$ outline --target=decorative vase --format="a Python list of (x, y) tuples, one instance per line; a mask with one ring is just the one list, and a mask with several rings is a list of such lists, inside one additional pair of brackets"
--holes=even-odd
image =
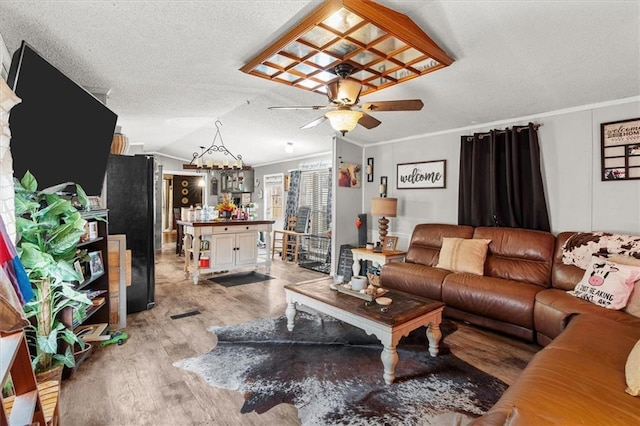
[(127, 152), (129, 144), (127, 136), (123, 134), (117, 133), (114, 135), (110, 151), (113, 154), (119, 155), (123, 155)]
[(225, 219), (230, 219), (231, 217), (231, 211), (223, 210), (219, 212), (219, 217)]

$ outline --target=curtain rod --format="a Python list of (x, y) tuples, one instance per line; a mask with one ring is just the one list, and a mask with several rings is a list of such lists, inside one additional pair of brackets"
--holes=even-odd
[[(529, 125), (525, 125), (521, 126), (514, 126), (515, 130), (518, 132), (529, 129)], [(483, 133), (475, 133), (478, 137), (483, 138), (490, 135), (492, 133), (490, 132), (485, 132)], [(497, 132), (499, 134), (503, 134), (511, 130), (508, 127), (503, 130), (494, 129), (493, 131)], [(543, 125), (538, 123), (533, 123), (533, 127), (535, 131), (536, 130)], [(467, 140), (471, 140), (474, 136), (467, 136)]]

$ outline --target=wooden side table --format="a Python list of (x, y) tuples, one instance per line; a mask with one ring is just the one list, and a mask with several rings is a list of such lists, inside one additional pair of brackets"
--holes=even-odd
[(352, 267), (353, 275), (356, 276), (360, 275), (360, 260), (366, 260), (383, 265), (393, 262), (400, 262), (404, 261), (406, 255), (406, 251), (391, 251), (375, 252), (372, 250), (364, 248), (354, 248), (351, 249), (353, 257), (353, 263)]

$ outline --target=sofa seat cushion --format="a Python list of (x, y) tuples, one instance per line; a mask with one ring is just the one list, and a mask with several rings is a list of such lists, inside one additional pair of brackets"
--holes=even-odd
[(445, 277), (442, 287), (442, 301), (449, 307), (468, 312), (488, 318), (513, 324), (533, 330), (533, 310), (536, 293), (544, 289), (537, 285), (510, 280), (469, 274), (450, 274)]
[[(571, 317), (577, 314), (592, 314), (607, 318), (634, 326), (640, 327), (640, 319), (621, 311), (606, 309), (587, 301), (575, 297), (563, 290), (555, 289), (546, 289), (537, 293), (535, 298), (534, 315), (536, 332), (545, 336), (550, 339), (556, 338), (565, 328)], [(544, 344), (545, 342), (539, 339), (540, 343)]]
[(405, 262), (398, 262), (384, 265), (381, 270), (380, 279), (380, 287), (398, 290), (415, 295), (441, 301), (442, 299), (441, 289), (444, 278), (452, 272), (443, 269), (427, 266), (420, 264)]
[(640, 399), (625, 393), (625, 363), (628, 355), (640, 336), (640, 328), (630, 326), (596, 315), (583, 314), (574, 318), (563, 333), (548, 346), (534, 356), (531, 362), (486, 415), (470, 423), (475, 426), (491, 424), (510, 425), (536, 425), (540, 424), (575, 425), (633, 425), (640, 424)]

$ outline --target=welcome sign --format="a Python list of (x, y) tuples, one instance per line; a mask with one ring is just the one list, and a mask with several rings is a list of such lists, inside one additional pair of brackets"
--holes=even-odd
[(419, 189), (442, 188), (446, 188), (446, 160), (433, 161), (414, 163), (403, 163), (397, 165), (397, 189)]

